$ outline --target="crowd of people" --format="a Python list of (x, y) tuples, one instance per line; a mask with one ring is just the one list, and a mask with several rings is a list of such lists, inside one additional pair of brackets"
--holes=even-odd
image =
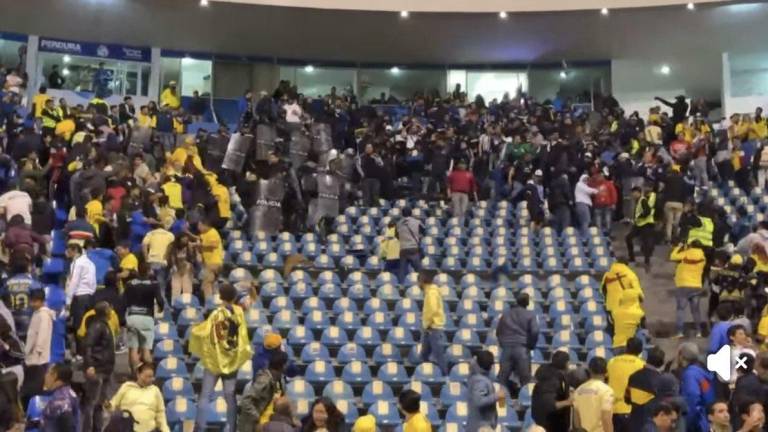
[[(768, 374), (768, 310), (764, 286), (768, 269), (768, 223), (752, 227), (744, 206), (732, 226), (722, 208), (708, 199), (707, 190), (733, 183), (746, 192), (766, 186), (768, 124), (761, 111), (712, 124), (706, 102), (657, 99), (673, 111), (672, 115), (655, 106), (647, 114), (625, 113), (611, 95), (599, 99), (594, 110), (583, 110), (560, 98), (540, 103), (519, 91), (500, 100), (469, 99), (459, 86), (450, 94), (417, 94), (397, 112), (359, 102), (353, 94), (331, 94), (314, 101), (284, 80), (272, 94), (245, 92), (236, 129), (184, 133), (204, 108), (198, 96), (186, 110), (172, 81), (156, 103), (135, 107), (130, 97), (113, 107), (97, 96), (85, 107), (51, 99), (43, 86), (32, 100), (29, 116), (18, 115), (23, 80), (14, 72), (1, 75), (0, 132), (4, 150), (0, 158), (3, 281), (0, 308), (0, 358), (4, 367), (0, 396), (0, 426), (6, 430), (22, 420), (30, 399), (49, 393), (39, 426), (43, 431), (96, 431), (133, 421), (138, 431), (169, 431), (162, 394), (154, 382), (153, 350), (155, 319), (180, 294), (198, 295), (204, 305), (215, 293), (222, 302), (192, 329), (187, 350), (201, 359), (204, 368), (196, 428), (205, 427), (204, 405), (222, 379), (228, 430), (346, 431), (341, 411), (326, 397), (314, 401), (307, 417), (297, 422), (285, 393), (286, 379), (295, 375), (278, 334), (269, 334), (253, 353), (243, 313), (259, 294), (253, 284), (232, 285), (221, 280), (225, 264), (224, 229), (248, 229), (249, 211), (260, 200), (258, 180), (282, 178), (290, 191), (282, 198), (283, 230), (299, 233), (322, 227), (301, 219), (315, 190), (296, 179), (307, 167), (292, 165), (292, 134), (321, 123), (329, 129), (332, 148), (310, 149), (305, 159), (315, 172), (331, 172), (343, 185), (338, 202), (375, 208), (384, 199), (411, 197), (450, 202), (451, 215), (463, 221), (472, 200), (505, 200), (526, 205), (533, 230), (549, 225), (559, 232), (571, 226), (584, 235), (592, 225), (613, 236), (615, 222), (629, 224), (627, 260), (617, 259), (602, 280), (616, 358), (593, 357), (581, 374), (569, 372), (568, 353), (557, 352), (531, 376), (531, 353), (540, 335), (535, 314), (526, 309), (531, 299), (520, 294), (496, 327), (500, 350), (498, 358), (488, 351), (475, 352), (469, 386), (467, 431), (495, 430), (498, 406), (535, 380), (531, 411), (536, 427), (559, 432), (574, 427), (589, 431), (762, 431)], [(644, 325), (643, 291), (632, 267), (637, 241), (648, 272), (658, 243), (674, 245), (669, 259), (679, 262), (675, 277), (678, 336), (685, 335), (684, 312), (690, 307), (697, 333), (710, 333), (710, 353), (730, 344), (735, 356), (746, 356), (748, 367), (735, 369), (730, 383), (718, 383), (701, 363), (702, 351), (692, 342), (681, 343), (677, 357), (667, 364), (660, 348), (645, 349), (635, 333)], [(409, 269), (421, 270), (420, 223), (405, 207), (401, 219), (387, 226), (381, 249), (386, 268), (404, 280)], [(446, 373), (443, 301), (429, 271), (422, 271), (422, 360), (431, 360)], [(271, 141), (265, 158), (246, 156), (241, 169), (224, 168), (210, 137), (257, 132), (259, 124), (274, 127), (280, 140)], [(41, 282), (41, 267), (51, 254), (51, 234), (61, 211), (66, 215), (64, 305), (53, 307)], [(406, 432), (432, 430), (419, 408), (420, 394), (410, 389), (398, 395)], [(252, 384), (237, 398), (234, 373), (247, 361), (254, 361)], [(116, 352), (128, 348), (131, 378), (116, 389)], [(375, 430), (376, 418), (363, 415), (352, 428), (353, 432)], [(699, 314), (699, 302), (709, 292), (711, 327)], [(495, 361), (501, 364), (498, 378), (489, 374)]]

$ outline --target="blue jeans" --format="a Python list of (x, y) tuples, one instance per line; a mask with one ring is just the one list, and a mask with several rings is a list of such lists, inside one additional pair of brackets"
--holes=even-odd
[(594, 208), (595, 216), (595, 223), (598, 228), (603, 232), (610, 232), (612, 223), (613, 211), (613, 207), (605, 207), (601, 208)]
[(223, 380), (223, 389), (224, 395), (227, 405), (227, 413), (226, 417), (227, 423), (222, 431), (227, 432), (232, 432), (236, 431), (237, 410), (236, 391), (236, 375), (232, 375), (227, 377), (216, 375), (207, 370), (204, 370), (201, 392), (199, 397), (195, 424), (195, 430), (201, 432), (205, 430), (206, 422), (206, 410), (212, 396), (214, 388), (219, 378)]
[(498, 380), (500, 384), (507, 387), (511, 395), (515, 395), (512, 391), (513, 387), (510, 383), (510, 377), (514, 374), (520, 389), (531, 381), (531, 362), (530, 351), (527, 347), (520, 345), (502, 346), (500, 356), (500, 368), (498, 376)]
[(580, 235), (584, 236), (587, 234), (589, 226), (591, 222), (591, 208), (588, 204), (582, 203), (575, 203), (575, 210), (578, 222), (577, 228)]
[(424, 363), (430, 361), (430, 356), (434, 353), (435, 362), (445, 376), (448, 372), (445, 357), (446, 336), (442, 329), (426, 329), (422, 331), (421, 350), (421, 358)]
[(167, 305), (169, 304), (168, 299), (168, 295), (167, 290), (169, 277), (168, 266), (156, 263), (150, 265), (154, 273), (161, 291), (161, 294)]
[(676, 329), (678, 333), (683, 333), (684, 325), (684, 317), (686, 306), (689, 307), (698, 333), (702, 329), (701, 324), (702, 322), (700, 308), (700, 300), (703, 290), (699, 288), (677, 288), (675, 293), (676, 303)]
[(418, 249), (406, 249), (400, 251), (400, 264), (398, 277), (401, 284), (405, 281), (409, 264), (414, 269), (412, 270), (417, 272), (421, 269), (420, 254)]

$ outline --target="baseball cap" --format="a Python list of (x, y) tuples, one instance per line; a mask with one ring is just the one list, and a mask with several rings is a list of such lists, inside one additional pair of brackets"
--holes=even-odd
[(269, 350), (279, 348), (282, 343), (282, 338), (279, 334), (275, 333), (270, 333), (265, 335), (263, 344), (265, 348)]
[(543, 175), (543, 174), (542, 170), (538, 169), (536, 171), (535, 169), (534, 176), (542, 177)]

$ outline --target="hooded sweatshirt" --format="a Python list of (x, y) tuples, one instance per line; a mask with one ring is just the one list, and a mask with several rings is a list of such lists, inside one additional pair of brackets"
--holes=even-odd
[(49, 307), (44, 306), (33, 313), (27, 333), (25, 349), (25, 364), (29, 366), (38, 365), (50, 364), (53, 329), (55, 314)]
[(153, 432), (155, 431), (166, 432), (170, 431), (166, 417), (165, 407), (163, 397), (159, 388), (155, 385), (151, 385), (144, 387), (139, 386), (136, 382), (128, 381), (123, 384), (115, 395), (111, 400), (111, 406), (117, 410), (125, 410), (131, 412), (137, 424), (134, 425), (134, 432)]
[(473, 361), (471, 365), (472, 373), (468, 379), (467, 387), (469, 395), (467, 426), (466, 430), (471, 431), (476, 431), (483, 427), (489, 427), (495, 429), (498, 421), (498, 415), (496, 407), (497, 399), (496, 392), (493, 381), (488, 377), (489, 373), (483, 370)]

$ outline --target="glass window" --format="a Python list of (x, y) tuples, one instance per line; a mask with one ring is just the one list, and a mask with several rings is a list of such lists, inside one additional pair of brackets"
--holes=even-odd
[(25, 43), (0, 39), (0, 65), (13, 68), (19, 65), (20, 61), (20, 48), (26, 45)]
[(768, 54), (756, 53), (746, 53), (742, 54), (734, 53), (729, 53), (730, 70), (731, 80), (731, 97), (737, 97), (760, 96), (768, 95)]
[(143, 63), (77, 56), (55, 53), (41, 52), (40, 57), (39, 69), (43, 79), (46, 83), (54, 65), (58, 66), (60, 73), (65, 81), (61, 88), (67, 90), (93, 92), (101, 85), (106, 92), (104, 96), (117, 95), (130, 95), (147, 96), (150, 64)]
[(354, 87), (355, 77), (356, 70), (351, 68), (332, 68), (308, 66), (280, 66), (280, 80), (286, 80), (290, 81), (292, 85), (296, 85), (301, 93), (308, 98), (321, 98), (330, 94), (333, 87), (336, 88), (337, 95), (348, 94), (352, 92)]
[(507, 71), (469, 71), (467, 74), (467, 81), (466, 86), (468, 98), (473, 99), (478, 95), (482, 95), (486, 102), (488, 102), (494, 99), (501, 100), (506, 92), (512, 97), (520, 87), (524, 93), (528, 91), (528, 77), (525, 72)]
[(447, 80), (447, 87), (446, 89), (447, 93), (452, 94), (458, 84), (460, 87), (461, 91), (466, 92), (467, 88), (467, 70), (449, 70)]
[(189, 58), (182, 58), (180, 63), (181, 69), (180, 85), (181, 89), (181, 96), (192, 96), (194, 91), (199, 91), (202, 95), (211, 92), (213, 62), (209, 60), (200, 60)]
[(390, 69), (361, 69), (359, 73), (358, 85), (360, 90), (360, 101), (367, 103), (374, 99), (379, 100), (382, 93), (386, 98), (393, 97), (400, 101), (413, 98), (415, 94), (433, 94), (440, 95), (446, 87), (446, 72), (442, 70), (414, 70), (394, 67)]

